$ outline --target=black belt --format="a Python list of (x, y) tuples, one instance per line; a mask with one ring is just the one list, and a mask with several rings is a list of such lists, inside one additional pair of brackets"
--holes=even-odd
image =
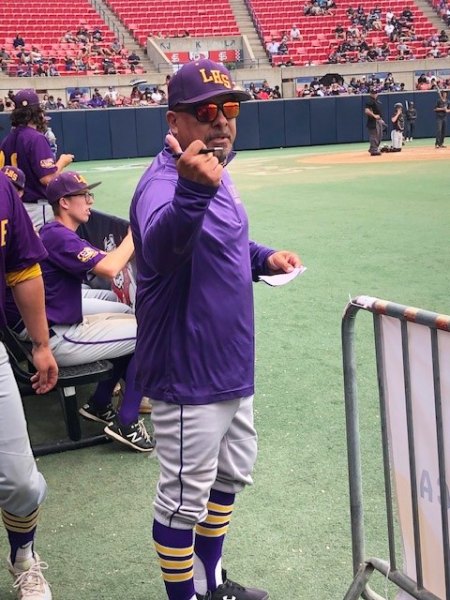
[(49, 338), (51, 338), (58, 334), (51, 328), (49, 330)]
[[(23, 320), (19, 320), (11, 329), (14, 333), (21, 334), (25, 327)], [(49, 328), (49, 338), (51, 338), (58, 334), (56, 332), (51, 328)]]

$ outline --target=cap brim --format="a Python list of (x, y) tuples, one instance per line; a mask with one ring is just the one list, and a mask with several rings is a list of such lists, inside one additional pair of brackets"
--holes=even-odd
[(102, 183), (103, 182), (95, 182), (95, 183), (87, 185), (85, 189), (91, 190), (92, 189), (96, 187)]
[(211, 99), (219, 97), (227, 96), (231, 96), (235, 100), (243, 102), (247, 101), (252, 99), (252, 96), (248, 93), (246, 91), (233, 89), (214, 93), (210, 91), (204, 94), (195, 97), (187, 101), (180, 102), (176, 104), (171, 104), (169, 95), (169, 106), (186, 105), (191, 105), (195, 104)]

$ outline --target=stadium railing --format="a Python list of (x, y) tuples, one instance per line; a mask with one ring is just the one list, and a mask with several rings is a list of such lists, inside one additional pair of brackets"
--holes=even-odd
[[(381, 596), (368, 586), (368, 581), (375, 570), (409, 595), (400, 594), (400, 598), (413, 597), (419, 600), (450, 600), (450, 565), (448, 517), (449, 497), (447, 483), (450, 479), (446, 467), (450, 438), (450, 380), (447, 373), (450, 356), (450, 317), (366, 296), (358, 296), (347, 304), (342, 321), (342, 341), (352, 541), (354, 579), (343, 600), (355, 600), (361, 596), (369, 600), (381, 600), (388, 597), (386, 589)], [(355, 323), (358, 311), (369, 311), (373, 316), (375, 355), (378, 384), (379, 413), (386, 524), (386, 559), (366, 555), (365, 526), (367, 522), (363, 504), (363, 475), (368, 467), (362, 468), (362, 443), (357, 386), (357, 365)], [(400, 545), (403, 551), (403, 561), (398, 557)]]

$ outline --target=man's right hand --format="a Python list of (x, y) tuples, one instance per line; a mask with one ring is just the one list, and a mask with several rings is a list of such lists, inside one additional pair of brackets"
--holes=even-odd
[(62, 168), (64, 168), (73, 162), (74, 158), (74, 155), (72, 154), (62, 154), (59, 158), (58, 162), (60, 163)]
[(31, 377), (32, 386), (36, 393), (37, 394), (44, 394), (50, 391), (56, 384), (58, 376), (58, 367), (53, 355), (49, 347), (44, 345), (40, 345), (32, 349), (33, 364), (37, 370), (37, 373)]
[(219, 187), (223, 171), (223, 167), (213, 153), (203, 154), (199, 154), (200, 149), (206, 148), (204, 143), (199, 140), (193, 141), (183, 152), (177, 139), (171, 134), (166, 135), (166, 142), (173, 154), (182, 153), (181, 157), (177, 159), (177, 170), (180, 176), (200, 184), (213, 187)]

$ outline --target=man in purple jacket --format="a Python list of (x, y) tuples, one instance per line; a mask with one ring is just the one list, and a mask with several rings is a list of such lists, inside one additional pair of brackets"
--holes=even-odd
[(244, 587), (228, 579), (221, 565), (222, 547), (232, 512), (235, 494), (252, 482), (251, 476), (257, 452), (256, 433), (253, 423), (254, 365), (254, 329), (252, 284), (259, 276), (290, 271), (302, 263), (297, 255), (287, 251), (276, 251), (249, 241), (247, 217), (239, 196), (225, 167), (233, 157), (232, 149), (241, 102), (251, 99), (246, 92), (234, 89), (229, 72), (221, 65), (205, 59), (186, 64), (170, 80), (167, 119), (170, 129), (164, 150), (157, 156), (139, 183), (131, 205), (130, 218), (135, 247), (138, 276), (136, 312), (138, 323), (138, 334), (135, 354), (137, 365), (137, 386), (153, 403), (152, 418), (156, 435), (160, 477), (154, 507), (153, 535), (169, 600), (221, 600), (225, 597), (241, 600), (267, 600), (268, 593), (260, 589)]

